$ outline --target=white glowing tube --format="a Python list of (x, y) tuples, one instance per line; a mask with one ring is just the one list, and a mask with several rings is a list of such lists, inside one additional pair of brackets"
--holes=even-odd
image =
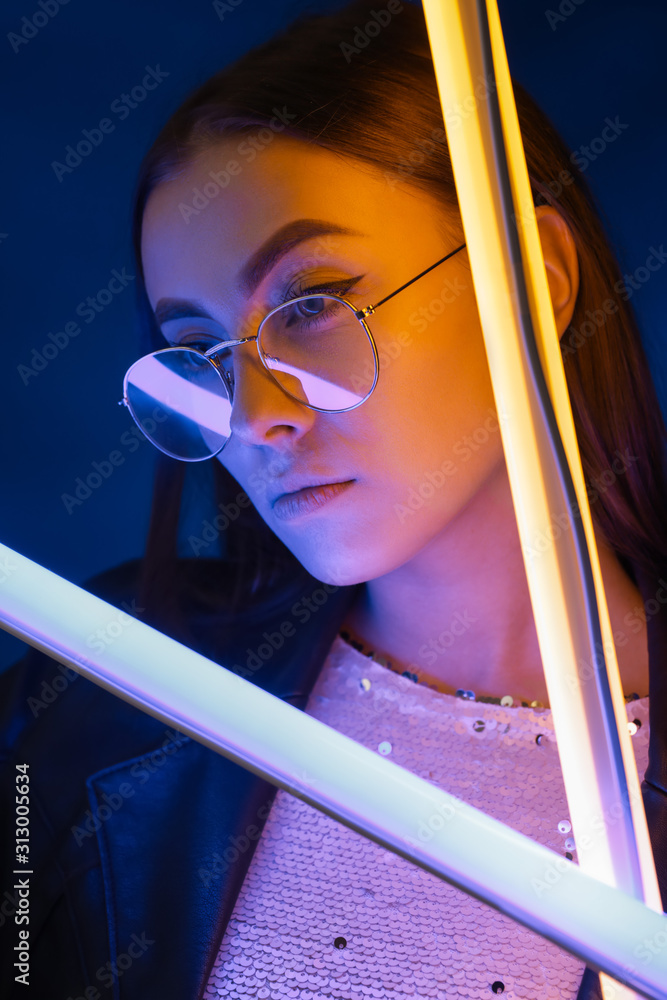
[[(667, 949), (655, 950), (651, 962), (638, 965), (635, 957), (648, 941), (667, 941), (667, 918), (627, 895), (591, 877), (550, 850), (470, 806), (242, 678), (133, 618), (113, 641), (92, 658), (84, 637), (118, 619), (117, 609), (12, 550), (0, 544), (0, 621), (3, 627), (122, 698), (300, 798), (353, 829), (504, 912), (581, 958), (591, 967), (605, 971), (650, 997), (664, 997), (667, 980)], [(548, 893), (537, 892), (532, 883), (555, 869), (561, 874)], [(425, 825), (433, 835), (427, 840), (419, 835)]]
[[(424, 7), (459, 202), (500, 423), (500, 427), (575, 839), (593, 846), (579, 855), (582, 868), (663, 912), (633, 753), (591, 518), (558, 341), (496, 0), (424, 0)], [(585, 611), (584, 582), (573, 537), (571, 505), (561, 483), (541, 405), (530, 376), (527, 350), (522, 333), (532, 323), (543, 372), (572, 477), (589, 554), (607, 672), (591, 670), (599, 656)], [(538, 550), (536, 539), (553, 538), (552, 517), (570, 517), (571, 530), (561, 531), (546, 550)], [(620, 804), (623, 815), (613, 824), (599, 822), (603, 816), (616, 815)], [(525, 276), (527, 309), (522, 312), (521, 279)], [(497, 99), (499, 116), (492, 114)]]

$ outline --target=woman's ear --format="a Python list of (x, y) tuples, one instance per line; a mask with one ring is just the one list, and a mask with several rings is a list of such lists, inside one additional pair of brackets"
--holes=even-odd
[(570, 228), (556, 209), (549, 205), (539, 205), (535, 209), (539, 232), (558, 335), (560, 339), (572, 321), (579, 288), (579, 268), (577, 251)]

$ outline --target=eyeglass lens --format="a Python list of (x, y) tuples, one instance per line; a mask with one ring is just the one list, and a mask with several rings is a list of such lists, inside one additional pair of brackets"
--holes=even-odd
[[(266, 366), (280, 386), (294, 398), (317, 409), (334, 412), (350, 409), (364, 400), (374, 385), (376, 373), (375, 355), (370, 337), (350, 306), (333, 297), (319, 295), (293, 299), (264, 319), (259, 332), (259, 347)], [(212, 362), (193, 349), (174, 348), (156, 352), (136, 362), (126, 375), (126, 396), (133, 416), (140, 424), (158, 405), (166, 415), (159, 424), (152, 420), (150, 439), (162, 450), (174, 457), (195, 461), (215, 455), (230, 436), (231, 403), (224, 382)], [(220, 361), (226, 368), (233, 364), (233, 351), (228, 351)]]
[(365, 329), (350, 308), (338, 299), (324, 296), (294, 299), (269, 316), (261, 328), (260, 345), (266, 365), (283, 388), (298, 400), (322, 410), (341, 411), (357, 406), (370, 391), (374, 381), (375, 369), (373, 348)]
[[(211, 362), (194, 349), (174, 348), (156, 352), (141, 359), (133, 365), (127, 373), (125, 393), (132, 415), (152, 442), (169, 456), (190, 460), (202, 460), (218, 452), (230, 436), (231, 402), (220, 376)], [(156, 409), (161, 413), (161, 420), (155, 420)]]

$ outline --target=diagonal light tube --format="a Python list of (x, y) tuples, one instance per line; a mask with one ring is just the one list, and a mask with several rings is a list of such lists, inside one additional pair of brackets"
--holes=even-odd
[[(649, 997), (664, 998), (667, 981), (667, 948), (658, 948), (649, 963), (638, 963), (636, 957), (648, 942), (667, 942), (667, 919), (628, 895), (592, 877), (556, 853), (459, 800), (380, 755), (78, 587), (0, 543), (0, 624), (7, 630), (125, 700), (284, 789), (342, 823), (480, 899), (560, 945), (596, 969), (603, 969)], [(88, 641), (99, 629), (114, 639), (92, 658)], [(541, 889), (548, 872), (552, 885), (547, 893)], [(433, 835), (428, 841), (421, 834), (424, 824)]]
[[(501, 434), (579, 860), (583, 869), (663, 912), (627, 721), (621, 684), (588, 501), (550, 297), (496, 0), (424, 0), (424, 9), (469, 257), (500, 423)], [(544, 551), (536, 545), (537, 539), (552, 538), (552, 518), (565, 516), (569, 524)], [(619, 997), (620, 987), (602, 979), (606, 997)]]

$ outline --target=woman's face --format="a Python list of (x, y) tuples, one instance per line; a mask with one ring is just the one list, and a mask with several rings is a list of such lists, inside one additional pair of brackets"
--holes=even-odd
[[(462, 250), (386, 303), (368, 321), (382, 361), (374, 393), (357, 409), (340, 413), (315, 412), (285, 393), (262, 366), (255, 341), (233, 348), (235, 388), (229, 441), (217, 457), (241, 485), (264, 520), (311, 574), (327, 583), (346, 585), (377, 578), (411, 561), (452, 525), (458, 514), (504, 463), (490, 379), (466, 250)], [(211, 346), (220, 340), (253, 335), (263, 315), (288, 297), (329, 283), (358, 308), (377, 302), (464, 242), (457, 213), (447, 213), (430, 197), (374, 167), (278, 135), (250, 162), (244, 162), (237, 174), (227, 170), (230, 160), (239, 164), (239, 141), (225, 138), (173, 179), (160, 183), (148, 201), (143, 223), (142, 256), (151, 307), (164, 314), (165, 300), (181, 300), (177, 317), (161, 324), (170, 344), (194, 341)], [(343, 489), (311, 492), (303, 490), (323, 484), (347, 484)], [(273, 235), (301, 220), (301, 225), (272, 242)], [(214, 174), (223, 180), (229, 180), (225, 188), (211, 183)], [(303, 220), (318, 220), (313, 234)], [(256, 256), (267, 240), (273, 246)]]

